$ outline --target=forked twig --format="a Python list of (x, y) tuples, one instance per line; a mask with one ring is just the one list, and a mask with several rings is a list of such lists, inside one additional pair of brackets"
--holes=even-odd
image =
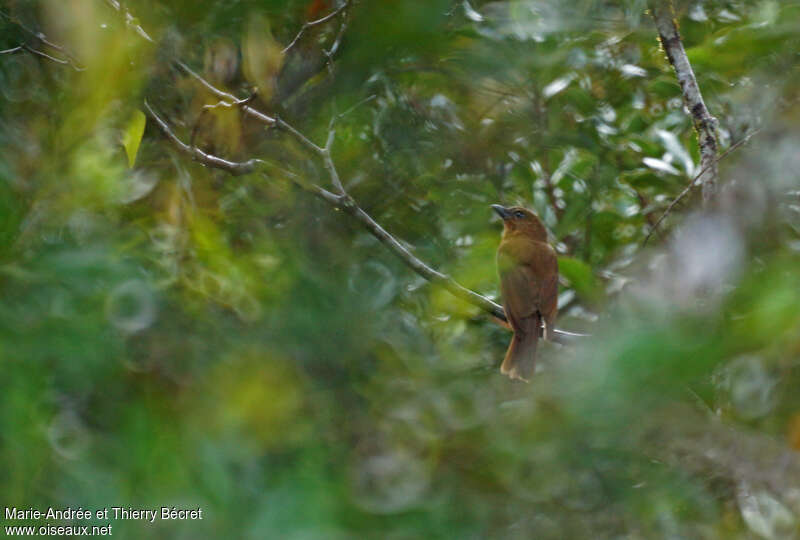
[(299, 31), (291, 42), (282, 50), (282, 54), (285, 54), (293, 48), (307, 30), (311, 28), (325, 23), (335, 18), (349, 6), (351, 0), (346, 0), (343, 4), (328, 14), (314, 21), (308, 21), (304, 23)]

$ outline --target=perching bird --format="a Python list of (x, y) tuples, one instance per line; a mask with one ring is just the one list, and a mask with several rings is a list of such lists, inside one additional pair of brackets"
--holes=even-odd
[(558, 263), (555, 251), (547, 242), (547, 232), (539, 219), (533, 212), (521, 207), (504, 207), (500, 205), (491, 205), (504, 221), (504, 229), (501, 242), (497, 252), (497, 264), (504, 309), (510, 326), (514, 333), (501, 367), (501, 372), (513, 379), (528, 380), (533, 373), (538, 340), (543, 322), (547, 339), (552, 339), (557, 311)]

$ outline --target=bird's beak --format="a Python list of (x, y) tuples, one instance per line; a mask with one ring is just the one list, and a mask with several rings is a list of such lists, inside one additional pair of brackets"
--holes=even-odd
[(491, 206), (500, 217), (504, 220), (509, 219), (507, 218), (511, 217), (511, 212), (504, 207), (500, 205), (496, 204), (491, 205)]

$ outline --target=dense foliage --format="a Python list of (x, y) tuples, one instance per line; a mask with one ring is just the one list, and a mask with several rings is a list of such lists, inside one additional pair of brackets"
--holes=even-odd
[[(5, 0), (0, 9), (0, 490), (5, 505), (23, 507), (202, 507), (204, 521), (112, 522), (119, 538), (793, 538), (800, 527), (800, 187), (800, 3), (796, 0), (688, 0), (675, 2), (681, 35), (709, 108), (719, 121), (721, 187), (715, 205), (702, 209), (694, 192), (677, 205), (644, 245), (658, 218), (698, 173), (699, 152), (689, 116), (643, 0), (375, 1), (195, 1)], [(245, 105), (282, 119), (320, 146), (334, 129), (331, 154), (347, 191), (360, 206), (427, 263), (481, 294), (498, 297), (494, 256), (501, 228), (488, 205), (519, 203), (537, 211), (551, 231), (562, 277), (559, 327), (592, 334), (564, 346), (544, 344), (536, 377), (529, 385), (507, 380), (497, 369), (510, 335), (486, 313), (417, 275), (355, 220), (302, 188), (313, 183), (333, 190), (326, 164), (286, 130), (265, 126), (243, 112)], [(264, 159), (258, 172), (236, 176), (207, 166), (178, 149), (147, 113), (147, 105), (187, 144), (228, 160)], [(178, 62), (247, 103), (226, 107)]]

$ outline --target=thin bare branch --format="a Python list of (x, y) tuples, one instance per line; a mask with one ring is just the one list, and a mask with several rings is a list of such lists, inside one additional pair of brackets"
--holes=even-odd
[[(671, 212), (674, 208), (695, 186), (699, 184), (698, 181), (702, 175), (706, 172), (706, 167), (697, 174), (673, 201), (669, 204), (667, 208), (655, 222), (650, 229), (647, 236), (643, 242), (643, 246), (646, 246), (651, 236), (657, 229), (661, 223)], [(714, 160), (714, 166), (736, 149), (745, 144), (755, 135), (761, 131), (761, 128), (758, 128), (736, 143), (729, 148), (722, 154)]]
[(255, 171), (261, 166), (266, 164), (263, 160), (255, 159), (251, 159), (244, 162), (236, 162), (227, 160), (207, 153), (197, 148), (185, 143), (176, 135), (165, 121), (158, 116), (147, 101), (144, 101), (144, 107), (148, 115), (179, 150), (189, 155), (195, 160), (209, 167), (223, 170), (235, 176), (251, 173)]
[(333, 119), (337, 121), (346, 116), (355, 110), (362, 105), (369, 102), (373, 100), (377, 97), (375, 94), (372, 94), (356, 103), (347, 109), (343, 112), (338, 114)]
[(327, 59), (326, 63), (329, 72), (332, 76), (334, 72), (333, 57), (338, 50), (348, 25), (347, 14), (345, 13), (342, 18), (340, 26), (334, 41), (328, 49), (323, 49), (323, 53)]
[(332, 58), (338, 50), (341, 44), (343, 37), (348, 25), (346, 17), (342, 22), (336, 37), (331, 45), (328, 49), (324, 49), (323, 51), (325, 55), (328, 59), (330, 64)]
[(293, 48), (307, 30), (311, 28), (325, 23), (335, 18), (349, 6), (351, 0), (346, 0), (343, 4), (328, 14), (314, 21), (308, 21), (304, 23), (295, 38), (283, 49), (282, 54), (285, 54)]
[(309, 139), (295, 128), (279, 117), (274, 117), (267, 115), (247, 104), (253, 96), (241, 100), (235, 96), (216, 87), (181, 61), (175, 60), (175, 65), (181, 70), (195, 79), (207, 90), (214, 95), (221, 98), (225, 101), (223, 106), (232, 107), (240, 104), (243, 112), (257, 121), (269, 127), (276, 127), (289, 133), (303, 145), (320, 156), (324, 153), (324, 149)]
[[(144, 107), (148, 115), (173, 144), (182, 152), (190, 156), (197, 161), (208, 167), (223, 170), (235, 176), (258, 172), (262, 172), (269, 164), (263, 160), (253, 159), (242, 162), (235, 162), (204, 152), (189, 144), (184, 143), (174, 132), (170, 127), (152, 108), (145, 99)], [(284, 169), (283, 173), (291, 177), (292, 181), (305, 190), (320, 197), (330, 204), (338, 207), (343, 201), (342, 197), (331, 192), (315, 184), (304, 183)]]
[(31, 53), (42, 57), (53, 62), (58, 63), (64, 65), (71, 65), (70, 60), (60, 59), (52, 56), (42, 51), (33, 48), (27, 45), (24, 45), (23, 48), (27, 51)]
[(23, 50), (44, 58), (50, 61), (63, 65), (68, 65), (77, 71), (84, 71), (85, 68), (78, 64), (74, 56), (67, 51), (66, 48), (48, 40), (44, 33), (32, 30), (21, 22), (0, 10), (0, 16), (18, 27), (31, 36), (31, 41), (39, 44), (59, 52), (64, 58), (58, 58), (41, 50), (35, 48), (26, 42), (16, 47), (1, 51), (0, 54), (12, 54)]
[(209, 104), (202, 106), (203, 110), (211, 110), (217, 108), (235, 108), (244, 106), (253, 101), (257, 96), (257, 92), (253, 92), (250, 96), (242, 99), (238, 99), (231, 103), (226, 101), (220, 101), (215, 104)]
[[(243, 101), (234, 95), (217, 88), (190, 68), (180, 60), (175, 60), (174, 63), (180, 70), (197, 80), (206, 90), (218, 97), (228, 102), (228, 106), (232, 106)], [(245, 98), (245, 102), (242, 108), (243, 112), (258, 121), (268, 126), (272, 126), (276, 124), (276, 119), (259, 111), (248, 104), (247, 98)]]
[(200, 113), (196, 119), (192, 130), (189, 143), (192, 148), (196, 147), (195, 143), (196, 135), (199, 129), (202, 120), (208, 112), (217, 108), (239, 108), (254, 100), (257, 95), (257, 92), (253, 92), (249, 97), (230, 103), (226, 101), (220, 101), (215, 104), (208, 104), (203, 106)]
[(662, 46), (675, 72), (680, 85), (684, 102), (690, 113), (697, 136), (700, 152), (702, 173), (699, 178), (702, 188), (704, 206), (709, 206), (714, 199), (719, 181), (716, 157), (718, 146), (716, 132), (717, 121), (709, 112), (705, 104), (690, 63), (684, 49), (676, 23), (671, 0), (650, 0), (651, 9)]
[(346, 193), (334, 163), (331, 156), (330, 150), (326, 148), (323, 160), (325, 167), (328, 172), (331, 179), (331, 183), (339, 194), (345, 195)]
[(335, 130), (334, 125), (336, 116), (331, 118), (328, 135), (322, 156), (323, 162), (331, 180), (332, 185), (335, 187), (337, 192), (342, 195), (346, 195), (345, 189), (342, 183), (331, 154), (332, 150), (332, 146), (335, 139)]
[(324, 150), (329, 153), (331, 149), (333, 143), (335, 139), (335, 135), (334, 120), (337, 117), (333, 116), (329, 124), (329, 131)]
[(325, 152), (324, 148), (319, 146), (281, 118), (276, 118), (276, 126), (290, 134), (302, 144), (314, 153), (322, 156)]
[(22, 29), (31, 36), (46, 46), (62, 53), (75, 63), (75, 57), (71, 54), (62, 46), (48, 40), (45, 34), (39, 31), (35, 31), (24, 24), (18, 19), (9, 15), (1, 10), (0, 13), (0, 17), (4, 18)]
[(117, 0), (106, 0), (106, 3), (124, 16), (126, 25), (133, 29), (140, 37), (154, 44), (154, 41), (139, 24), (137, 19)]

